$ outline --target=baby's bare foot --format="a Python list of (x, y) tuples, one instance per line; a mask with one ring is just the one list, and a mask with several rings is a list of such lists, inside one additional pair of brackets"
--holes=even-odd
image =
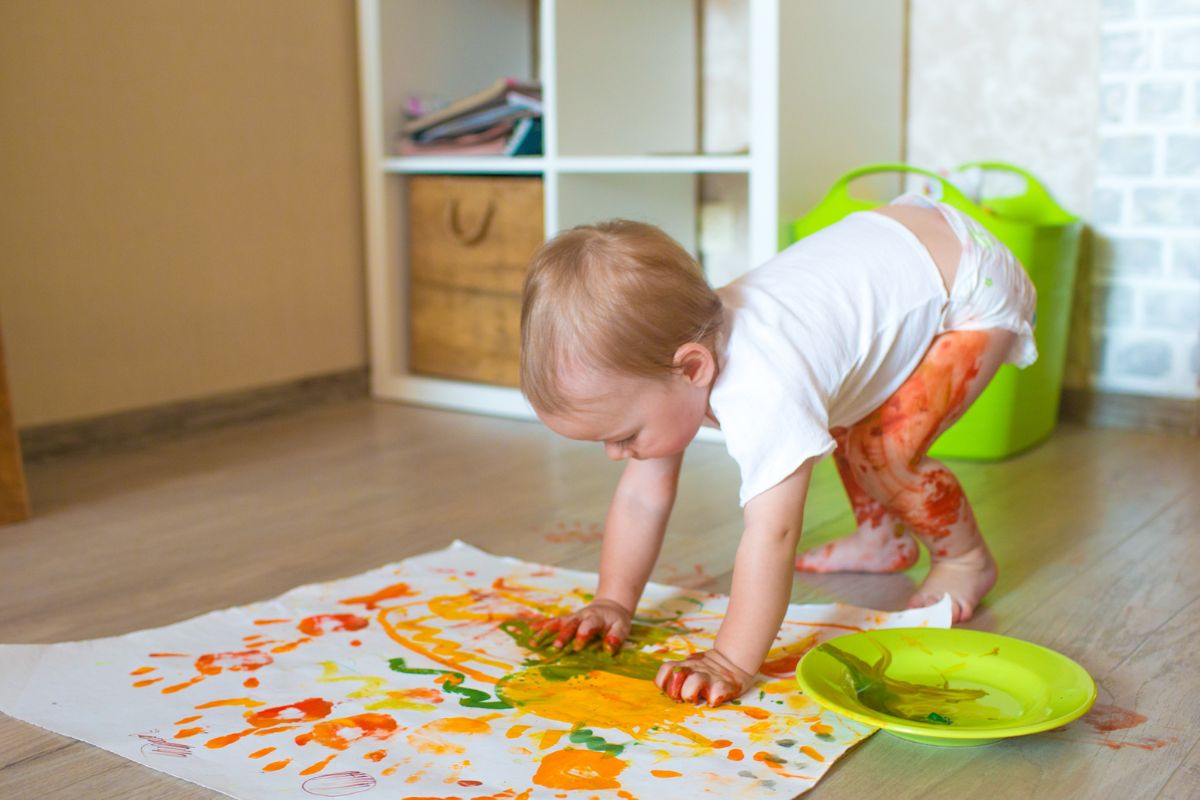
[(855, 533), (825, 545), (801, 553), (796, 562), (796, 570), (821, 573), (838, 572), (857, 572), (884, 573), (901, 571), (910, 567), (917, 561), (919, 553), (917, 543), (901, 524), (885, 517), (881, 524), (873, 526), (868, 523), (861, 525)]
[(960, 556), (935, 560), (927, 577), (908, 603), (909, 608), (924, 607), (938, 602), (944, 594), (949, 593), (952, 600), (952, 623), (969, 621), (981, 600), (997, 581), (997, 566), (985, 544), (981, 544)]

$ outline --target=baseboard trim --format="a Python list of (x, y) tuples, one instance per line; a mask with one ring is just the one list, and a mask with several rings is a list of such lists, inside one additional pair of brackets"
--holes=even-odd
[(198, 432), (271, 417), (330, 403), (368, 397), (369, 390), (368, 369), (362, 368), (308, 377), (262, 387), (76, 421), (29, 427), (19, 430), (22, 453), (26, 462), (80, 454), (91, 454), (142, 447)]
[(1185, 399), (1111, 393), (1074, 389), (1064, 389), (1060, 409), (1060, 418), (1099, 428), (1114, 428), (1181, 433), (1200, 435), (1200, 399)]

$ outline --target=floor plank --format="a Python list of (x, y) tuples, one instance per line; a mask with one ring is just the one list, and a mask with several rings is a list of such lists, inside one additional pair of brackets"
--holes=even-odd
[[(594, 571), (599, 559), (599, 530), (620, 466), (607, 461), (598, 447), (563, 440), (533, 424), (359, 401), (212, 432), (134, 452), (43, 462), (27, 471), (36, 517), (0, 530), (0, 641), (48, 642), (119, 634), (277, 595), (299, 584), (343, 577), (463, 539), (498, 554)], [(1043, 446), (999, 464), (954, 463), (1002, 569), (1000, 581), (971, 627), (1019, 636), (1060, 650), (1082, 662), (1098, 679), (1102, 704), (1146, 717), (1132, 727), (1107, 731), (1101, 715), (1040, 736), (978, 748), (939, 749), (877, 735), (836, 766), (812, 795), (819, 798), (877, 797), (882, 784), (897, 798), (960, 798), (986, 787), (991, 797), (1193, 797), (1200, 773), (1200, 678), (1194, 667), (1200, 657), (1200, 543), (1195, 535), (1200, 508), (1200, 444), (1195, 437), (1063, 427)], [(215, 794), (5, 717), (0, 720), (0, 797), (205, 799)], [(677, 506), (654, 579), (714, 591), (727, 591), (741, 527), (736, 467), (719, 444), (695, 444), (688, 453)], [(836, 600), (883, 608), (900, 608), (923, 573), (925, 560), (906, 573), (887, 576), (799, 575), (792, 596), (798, 603)], [(805, 547), (847, 533), (853, 521), (831, 464), (819, 467), (806, 512)]]

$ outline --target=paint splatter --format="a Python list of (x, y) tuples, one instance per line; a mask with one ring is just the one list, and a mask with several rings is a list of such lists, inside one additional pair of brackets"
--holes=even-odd
[(1096, 704), (1083, 716), (1083, 721), (1091, 726), (1098, 732), (1104, 733), (1136, 727), (1147, 721), (1147, 717), (1136, 712), (1114, 705)]
[(817, 650), (828, 654), (846, 667), (847, 688), (867, 708), (909, 721), (950, 725), (959, 717), (969, 717), (973, 719), (996, 719), (1000, 713), (997, 709), (974, 702), (988, 693), (980, 689), (951, 689), (947, 681), (940, 687), (900, 681), (887, 676), (886, 671), (891, 662), (891, 652), (872, 639), (873, 644), (881, 651), (880, 659), (871, 665), (829, 643), (822, 644)]
[(586, 750), (565, 749), (551, 753), (544, 757), (533, 778), (533, 782), (546, 788), (571, 790), (580, 789), (620, 789), (621, 785), (617, 778), (628, 764), (613, 755)]
[(588, 544), (603, 540), (603, 528), (597, 524), (590, 524), (585, 527), (577, 521), (570, 526), (563, 522), (558, 522), (554, 529), (543, 536), (545, 540), (554, 543), (579, 543)]

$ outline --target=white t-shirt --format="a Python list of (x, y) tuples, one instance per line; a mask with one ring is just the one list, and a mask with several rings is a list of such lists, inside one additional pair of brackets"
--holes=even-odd
[(854, 424), (881, 405), (915, 369), (937, 333), (949, 298), (940, 273), (928, 251), (912, 232), (894, 220), (872, 212), (861, 211), (802, 240), (718, 291), (730, 320), (727, 340), (718, 345), (719, 374), (710, 395), (710, 407), (724, 433), (728, 449), (742, 471), (741, 505), (790, 476), (806, 459), (828, 455), (836, 447), (829, 429)]

